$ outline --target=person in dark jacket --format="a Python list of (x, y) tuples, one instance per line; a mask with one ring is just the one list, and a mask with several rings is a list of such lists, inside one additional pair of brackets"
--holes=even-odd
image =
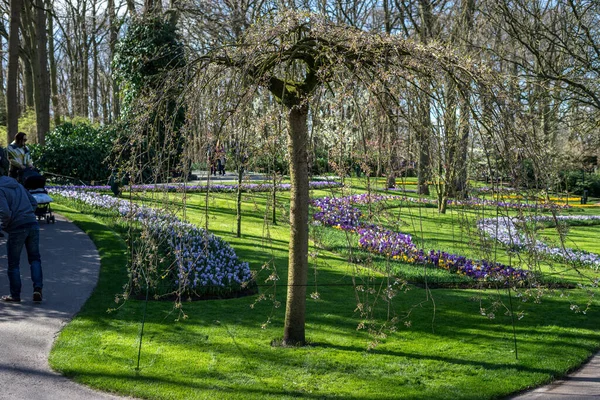
[(8, 274), (10, 289), (10, 295), (2, 296), (2, 300), (8, 302), (21, 302), (20, 256), (24, 246), (26, 248), (34, 288), (33, 297), (33, 302), (42, 302), (43, 277), (39, 247), (39, 227), (35, 212), (38, 203), (29, 192), (13, 178), (5, 176), (6, 172), (0, 167), (0, 216), (1, 229), (8, 233), (7, 247), (8, 269)]

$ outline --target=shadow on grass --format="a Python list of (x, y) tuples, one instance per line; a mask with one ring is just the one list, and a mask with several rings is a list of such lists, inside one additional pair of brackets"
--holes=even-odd
[[(350, 353), (353, 360), (368, 354), (386, 357), (391, 361), (422, 360), (445, 364), (474, 367), (511, 374), (516, 371), (553, 376), (560, 373), (560, 368), (532, 363), (520, 363), (511, 358), (510, 352), (506, 353), (507, 362), (489, 361), (481, 347), (496, 346), (509, 349), (512, 344), (512, 326), (509, 318), (501, 313), (494, 321), (480, 315), (481, 303), (471, 298), (482, 295), (475, 291), (452, 291), (442, 290), (431, 292), (415, 289), (397, 296), (392, 307), (394, 315), (410, 314), (411, 327), (392, 333), (373, 351), (367, 352), (366, 347), (342, 344), (346, 341), (365, 343), (370, 339), (365, 331), (357, 331), (357, 324), (366, 318), (356, 311), (357, 302), (366, 302), (370, 296), (355, 289), (352, 276), (340, 270), (344, 262), (329, 254), (323, 257), (337, 266), (317, 269), (318, 278), (306, 291), (319, 290), (320, 300), (307, 300), (307, 330), (317, 345), (300, 349), (274, 349), (268, 346), (271, 339), (280, 334), (284, 306), (275, 309), (272, 302), (263, 302), (250, 309), (255, 298), (246, 298), (183, 304), (190, 320), (177, 323), (171, 322), (179, 311), (167, 303), (152, 303), (148, 305), (147, 330), (150, 345), (166, 349), (177, 348), (191, 355), (214, 352), (230, 359), (250, 359), (269, 364), (275, 370), (301, 370), (306, 353), (323, 351), (327, 354)], [(600, 334), (594, 333), (599, 321), (597, 313), (590, 313), (586, 316), (569, 314), (567, 300), (545, 298), (542, 304), (519, 304), (516, 308), (533, 312), (516, 323), (518, 344), (533, 347), (533, 352), (543, 350), (560, 359), (572, 352), (579, 354), (592, 352), (598, 345)], [(122, 336), (135, 339), (144, 306), (143, 302), (132, 301), (108, 316), (105, 311), (126, 278), (125, 273), (104, 260), (100, 286), (77, 319), (91, 332), (114, 332), (123, 329)], [(142, 368), (141, 375), (123, 378), (193, 389), (239, 394), (242, 390), (254, 395), (327, 398), (329, 391), (314, 394), (266, 385), (261, 389), (255, 387), (229, 388), (224, 384), (229, 378), (228, 374), (215, 372), (208, 383), (194, 383), (191, 378), (178, 380), (160, 376), (144, 377)], [(110, 235), (100, 235), (101, 224), (85, 222), (101, 251), (105, 251), (111, 261), (118, 264), (123, 252), (111, 250), (116, 239)], [(416, 341), (425, 337), (431, 343), (449, 343), (451, 354), (445, 356), (443, 347), (410, 351), (406, 341)], [(65, 372), (86, 383), (100, 378), (121, 379), (122, 375), (104, 375), (80, 369), (72, 371), (66, 368)], [(271, 257), (261, 247), (239, 246), (239, 255), (246, 259), (259, 260)], [(283, 247), (274, 250), (274, 261), (283, 276), (287, 266), (287, 253), (283, 246), (286, 240), (277, 240)], [(387, 304), (374, 294), (371, 298), (375, 316), (386, 320)], [(485, 307), (499, 300), (508, 303), (507, 295), (486, 292)], [(371, 277), (359, 282), (374, 288), (385, 286), (386, 280)], [(285, 302), (285, 278), (278, 282), (279, 301)], [(259, 326), (269, 317), (273, 318), (272, 329), (261, 331)], [(328, 371), (327, 361), (322, 366), (313, 366), (315, 376)], [(345, 376), (349, 379), (358, 379), (350, 365)], [(459, 357), (456, 350), (466, 346), (468, 356)], [(163, 362), (168, 366), (168, 355), (160, 353)], [(343, 398), (369, 398), (358, 395)], [(555, 310), (562, 307), (566, 310), (561, 314)], [(269, 286), (263, 286), (260, 291), (269, 291)], [(387, 398), (398, 398), (393, 393)], [(429, 393), (421, 398), (431, 398)]]

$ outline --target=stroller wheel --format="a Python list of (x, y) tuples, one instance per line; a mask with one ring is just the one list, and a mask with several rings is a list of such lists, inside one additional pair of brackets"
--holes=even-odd
[(54, 223), (55, 223), (55, 217), (52, 215), (50, 218), (51, 222)]

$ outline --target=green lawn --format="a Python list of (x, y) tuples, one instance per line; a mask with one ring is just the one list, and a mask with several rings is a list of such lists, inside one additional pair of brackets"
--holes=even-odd
[[(579, 250), (598, 253), (600, 251), (600, 247), (598, 243), (600, 236), (600, 225), (594, 226), (570, 226), (564, 237), (564, 246)], [(561, 246), (560, 235), (559, 231), (555, 228), (549, 228), (539, 231), (540, 237), (548, 243), (559, 247)]]
[[(437, 289), (428, 290), (409, 284), (387, 303), (379, 293), (387, 278), (367, 266), (385, 270), (387, 261), (349, 250), (353, 237), (329, 228), (313, 229), (311, 236), (320, 246), (311, 248), (311, 266), (308, 293), (319, 293), (318, 298), (307, 297), (307, 334), (311, 345), (303, 348), (272, 347), (270, 343), (282, 336), (287, 266), (288, 227), (285, 215), (289, 193), (280, 193), (277, 225), (269, 224), (268, 194), (246, 194), (244, 198), (242, 238), (235, 238), (235, 203), (233, 194), (212, 194), (207, 207), (204, 193), (186, 196), (186, 218), (202, 227), (208, 222), (210, 230), (231, 243), (240, 257), (257, 270), (267, 263), (280, 275), (276, 287), (263, 281), (270, 271), (262, 270), (257, 279), (262, 294), (271, 295), (282, 304), (267, 300), (256, 303), (257, 296), (229, 300), (185, 302), (181, 311), (170, 302), (148, 302), (140, 365), (136, 370), (141, 323), (146, 305), (141, 301), (131, 299), (119, 306), (113, 302), (126, 280), (124, 241), (106, 226), (111, 224), (109, 213), (83, 214), (70, 202), (60, 199), (55, 209), (82, 227), (94, 239), (102, 258), (102, 270), (98, 287), (79, 315), (60, 334), (49, 358), (52, 367), (75, 380), (99, 389), (143, 398), (162, 399), (334, 398), (377, 399), (475, 399), (496, 398), (550, 381), (577, 367), (600, 347), (600, 316), (596, 299), (586, 313), (570, 311), (573, 304), (584, 310), (589, 298), (584, 290), (546, 290), (539, 302), (535, 301), (536, 290), (508, 291), (504, 288), (480, 290)], [(405, 207), (377, 213), (378, 223), (400, 227), (427, 245), (479, 254), (469, 223), (481, 212), (455, 210), (441, 217), (434, 208)], [(423, 273), (424, 268), (402, 265), (406, 279)], [(463, 279), (440, 270), (427, 272), (438, 280)], [(510, 314), (511, 303), (513, 307), (518, 359)], [(357, 310), (357, 304), (373, 311), (362, 316)], [(313, 193), (315, 197), (327, 195), (330, 191)], [(150, 204), (162, 201), (159, 195)]]

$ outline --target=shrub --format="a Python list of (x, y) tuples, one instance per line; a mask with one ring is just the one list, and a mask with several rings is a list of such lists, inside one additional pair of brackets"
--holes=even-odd
[(44, 147), (36, 144), (30, 146), (33, 160), (35, 166), (45, 172), (57, 175), (61, 177), (71, 178), (88, 183), (92, 181), (107, 181), (111, 173), (111, 169), (107, 162), (111, 152), (115, 134), (114, 129), (106, 127), (99, 127), (86, 123), (75, 124), (67, 122), (58, 126), (46, 135), (46, 143)]
[(580, 170), (561, 171), (561, 179), (564, 185), (565, 189), (572, 193), (579, 195), (583, 195), (583, 190), (588, 190), (588, 196), (596, 197), (600, 197), (600, 175), (593, 173), (585, 172), (585, 173)]

